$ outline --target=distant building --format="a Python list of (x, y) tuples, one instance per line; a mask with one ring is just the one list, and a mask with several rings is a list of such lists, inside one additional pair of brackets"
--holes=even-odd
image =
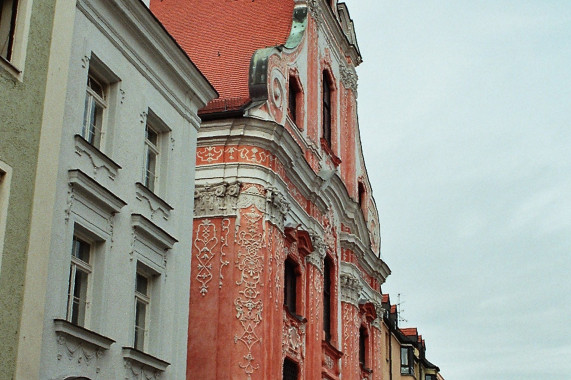
[[(362, 61), (347, 6), (336, 1), (312, 0), (222, 1), (208, 0), (153, 0), (150, 7), (221, 94), (200, 112), (203, 122), (198, 139), (188, 347), (188, 379), (389, 379), (422, 374), (419, 342), (397, 330), (394, 377), (386, 377), (385, 333), (393, 334), (385, 323), (380, 286), (391, 272), (380, 256), (380, 240), (378, 216), (362, 154), (357, 119), (357, 79), (355, 67)], [(400, 346), (419, 349), (409, 374), (401, 373)]]
[[(48, 81), (47, 87), (37, 78), (36, 98), (26, 98), (13, 93), (15, 107), (23, 114), (31, 109), (30, 120), (19, 124), (36, 122), (34, 104), (52, 104), (38, 113), (37, 127), (26, 132), (21, 142), (14, 138), (7, 155), (25, 161), (30, 168), (27, 183), (34, 198), (26, 196), (25, 185), (12, 188), (9, 201), (32, 210), (31, 225), (21, 222), (22, 236), (29, 232), (29, 248), (21, 245), (24, 268), (27, 280), (17, 279), (25, 288), (24, 299), (13, 306), (23, 306), (19, 334), (11, 339), (19, 341), (15, 379), (152, 379), (157, 378), (180, 379), (185, 377), (187, 339), (191, 241), (188, 237), (193, 223), (194, 163), (197, 133), (200, 123), (197, 111), (218, 94), (142, 2), (127, 0), (80, 0), (58, 3), (53, 20), (54, 40), (61, 44), (42, 50), (39, 78)], [(24, 157), (26, 138), (37, 144), (29, 149), (30, 157)], [(12, 183), (17, 183), (18, 170), (12, 169)], [(34, 2), (34, 6), (45, 6), (54, 11), (47, 2)], [(22, 128), (14, 122), (9, 132)], [(49, 23), (43, 30), (49, 35), (52, 27)], [(12, 277), (2, 272), (2, 282)], [(36, 29), (32, 12), (31, 31)], [(24, 80), (32, 66), (27, 64)]]

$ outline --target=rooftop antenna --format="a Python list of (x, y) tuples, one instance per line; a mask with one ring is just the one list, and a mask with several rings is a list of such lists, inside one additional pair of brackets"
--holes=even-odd
[(398, 299), (397, 306), (397, 314), (398, 322), (407, 322), (409, 321), (402, 316), (405, 310), (400, 306), (405, 302), (401, 302), (401, 295), (399, 292), (397, 295), (397, 301)]

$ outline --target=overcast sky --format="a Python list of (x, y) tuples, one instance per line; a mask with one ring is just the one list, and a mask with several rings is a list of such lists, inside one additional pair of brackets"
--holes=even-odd
[(382, 256), (393, 271), (382, 291), (390, 292), (393, 303), (400, 292), (405, 321), (400, 326), (417, 326), (427, 341), (427, 357), (440, 367), (446, 380), (463, 379), (486, 380), (571, 379), (571, 1), (567, 0), (346, 0), (356, 27), (358, 42), (365, 62), (357, 69), (360, 78), (358, 105), (363, 148), (381, 220)]

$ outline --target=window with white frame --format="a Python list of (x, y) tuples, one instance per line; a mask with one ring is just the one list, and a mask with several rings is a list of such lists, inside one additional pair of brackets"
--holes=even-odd
[(71, 253), (71, 260), (68, 289), (67, 312), (67, 320), (72, 323), (79, 326), (85, 326), (88, 306), (88, 289), (92, 272), (92, 266), (91, 262), (93, 254), (92, 250), (93, 244), (85, 240), (74, 234)]
[(0, 0), (0, 56), (6, 60), (11, 62), (12, 58), (15, 40), (16, 24), (16, 19), (18, 11), (18, 0)]
[(158, 176), (160, 167), (159, 163), (160, 145), (160, 133), (155, 128), (149, 120), (147, 120), (145, 131), (145, 155), (143, 179), (144, 185), (150, 190), (154, 192), (158, 181)]
[(151, 279), (148, 273), (142, 269), (138, 269), (136, 274), (135, 295), (135, 325), (134, 348), (144, 352), (148, 341), (147, 337), (148, 333), (150, 310), (150, 301), (151, 303), (150, 293)]
[(401, 374), (413, 375), (414, 373), (413, 365), (414, 363), (414, 357), (413, 348), (411, 347), (401, 347)]
[(158, 194), (165, 189), (164, 184), (166, 180), (167, 162), (168, 149), (167, 145), (169, 140), (170, 129), (165, 122), (150, 109), (148, 109), (145, 125), (144, 156), (142, 182), (144, 186), (154, 193)]
[(99, 149), (101, 145), (102, 135), (104, 120), (104, 114), (107, 107), (108, 85), (99, 79), (90, 71), (88, 76), (82, 130), (82, 137), (95, 147)]

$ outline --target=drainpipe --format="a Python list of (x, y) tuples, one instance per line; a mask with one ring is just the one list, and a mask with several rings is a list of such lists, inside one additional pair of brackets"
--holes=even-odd
[(392, 335), (393, 335), (391, 330), (389, 326), (389, 375), (390, 373), (389, 379), (392, 380), (393, 378), (392, 359)]

